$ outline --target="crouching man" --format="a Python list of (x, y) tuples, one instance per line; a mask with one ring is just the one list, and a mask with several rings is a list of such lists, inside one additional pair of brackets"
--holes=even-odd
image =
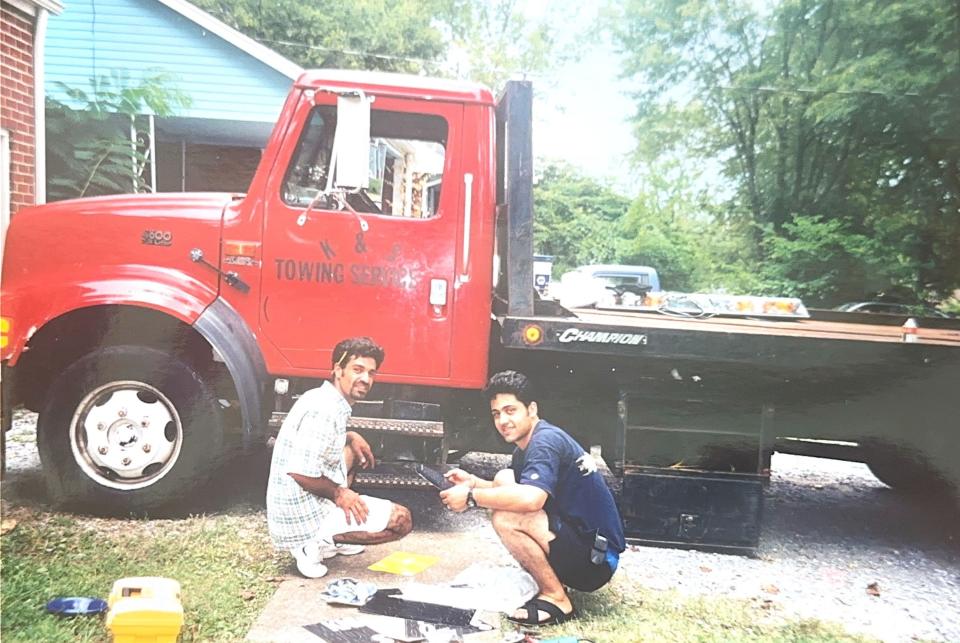
[(322, 560), (337, 555), (349, 555), (361, 553), (366, 545), (398, 540), (411, 531), (412, 521), (409, 509), (384, 499), (361, 495), (350, 489), (357, 469), (373, 467), (376, 462), (369, 444), (356, 432), (346, 430), (353, 404), (367, 397), (384, 356), (384, 350), (368, 337), (345, 339), (334, 348), (332, 378), (319, 387), (305, 392), (296, 402), (282, 424), (273, 451), (266, 500), (269, 533), (276, 549), (288, 551), (294, 556), (299, 573), (308, 578), (320, 578), (328, 572)]
[(513, 370), (493, 375), (483, 392), (489, 400), (494, 425), (506, 442), (516, 445), (510, 469), (498, 472), (493, 481), (487, 481), (456, 468), (445, 475), (456, 485), (439, 495), (447, 507), (458, 512), (477, 506), (491, 509), (493, 526), (512, 556), (538, 582), (539, 594), (507, 618), (528, 626), (560, 623), (575, 617), (576, 612), (564, 586), (587, 592), (600, 588), (611, 579), (625, 546), (621, 520), (612, 494), (592, 458), (564, 431), (539, 418), (537, 404), (531, 393), (531, 384), (526, 376)]

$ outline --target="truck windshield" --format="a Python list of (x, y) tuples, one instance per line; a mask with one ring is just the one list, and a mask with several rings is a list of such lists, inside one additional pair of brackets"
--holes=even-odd
[[(358, 212), (417, 218), (430, 218), (436, 216), (442, 181), (448, 127), (446, 121), (440, 116), (374, 110), (371, 115), (371, 137), (369, 143), (369, 187), (348, 196), (349, 203)], [(318, 106), (313, 110), (301, 137), (283, 185), (283, 199), (288, 205), (305, 208), (325, 188), (336, 124), (336, 108), (332, 106)]]

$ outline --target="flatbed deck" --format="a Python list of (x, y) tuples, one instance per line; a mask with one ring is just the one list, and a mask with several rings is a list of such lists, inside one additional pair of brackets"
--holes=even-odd
[(794, 366), (823, 364), (828, 354), (836, 362), (873, 364), (894, 357), (912, 363), (929, 351), (948, 351), (951, 361), (960, 356), (950, 348), (960, 348), (960, 321), (920, 319), (914, 343), (905, 341), (902, 319), (895, 317), (873, 320), (875, 316), (826, 312), (807, 318), (787, 319), (719, 316), (707, 317), (687, 317), (659, 312), (580, 308), (571, 310), (572, 316), (505, 316), (500, 318), (503, 347), (510, 349), (538, 350), (623, 356), (642, 355), (651, 358), (675, 358), (759, 364), (790, 364)]
[[(781, 336), (898, 343), (903, 341), (903, 331), (900, 325), (829, 320), (810, 318), (805, 319), (745, 318), (719, 316), (698, 318), (652, 312), (640, 312), (586, 308), (573, 310), (577, 321), (587, 324), (610, 325), (620, 327), (635, 327), (727, 333), (772, 335)], [(917, 330), (918, 343), (960, 346), (960, 320), (956, 320), (957, 328), (940, 328), (924, 327), (922, 320)]]

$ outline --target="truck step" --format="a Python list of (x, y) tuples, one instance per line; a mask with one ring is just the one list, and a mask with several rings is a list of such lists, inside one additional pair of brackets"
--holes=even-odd
[[(444, 438), (444, 425), (442, 421), (422, 420), (411, 420), (392, 418), (362, 417), (351, 417), (348, 423), (348, 430), (378, 431), (396, 435), (429, 438)], [(274, 411), (269, 421), (269, 427), (277, 432), (287, 414), (284, 412)]]
[(356, 475), (353, 487), (358, 488), (433, 488), (431, 484), (415, 473), (411, 472), (361, 472)]
[(392, 418), (351, 417), (348, 423), (348, 429), (355, 430), (380, 431), (394, 434), (410, 436), (440, 438), (444, 437), (444, 424), (440, 421), (418, 420), (408, 420)]

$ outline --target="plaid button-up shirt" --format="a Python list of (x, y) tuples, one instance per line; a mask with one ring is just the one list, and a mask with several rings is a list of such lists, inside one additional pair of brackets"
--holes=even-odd
[(314, 478), (325, 477), (340, 485), (346, 484), (346, 476), (343, 452), (346, 441), (346, 425), (351, 413), (351, 406), (330, 382), (324, 382), (321, 387), (309, 390), (298, 399), (283, 422), (274, 446), (266, 498), (268, 527), (270, 536), (276, 549), (289, 550), (326, 535), (323, 528), (324, 519), (333, 511), (339, 510), (331, 500), (317, 496), (303, 489), (288, 473), (292, 472)]

